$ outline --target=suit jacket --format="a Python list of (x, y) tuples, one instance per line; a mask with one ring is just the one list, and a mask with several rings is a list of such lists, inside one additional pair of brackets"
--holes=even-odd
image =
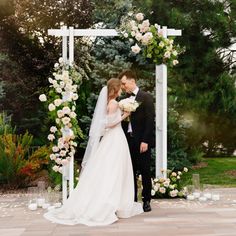
[[(135, 100), (140, 104), (136, 111), (131, 113), (130, 119), (131, 119), (132, 132), (135, 140), (138, 145), (142, 142), (148, 143), (150, 148), (155, 146), (154, 131), (155, 126), (154, 123), (155, 112), (153, 100), (152, 96), (148, 93), (141, 90), (139, 90), (136, 96)], [(122, 125), (125, 133), (127, 135), (128, 126), (128, 122), (124, 121)]]

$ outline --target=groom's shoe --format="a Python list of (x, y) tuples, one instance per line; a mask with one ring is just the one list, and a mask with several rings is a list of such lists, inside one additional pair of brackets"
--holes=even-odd
[(143, 204), (143, 208), (144, 212), (150, 212), (151, 210), (150, 201), (145, 201)]

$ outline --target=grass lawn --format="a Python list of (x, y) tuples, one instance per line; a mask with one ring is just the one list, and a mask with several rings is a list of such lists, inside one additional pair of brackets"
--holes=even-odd
[(197, 172), (200, 176), (200, 183), (203, 184), (220, 185), (223, 187), (236, 187), (236, 157), (231, 157), (233, 158), (204, 158), (201, 163), (200, 163), (192, 169), (182, 178), (184, 185), (191, 185), (192, 183), (192, 174), (197, 174)]

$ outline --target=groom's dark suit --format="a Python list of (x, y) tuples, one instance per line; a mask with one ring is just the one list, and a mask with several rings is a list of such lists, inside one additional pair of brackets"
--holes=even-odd
[[(136, 176), (138, 170), (141, 174), (142, 178), (143, 189), (142, 193), (143, 201), (151, 201), (151, 175), (150, 171), (151, 155), (151, 149), (154, 145), (154, 113), (155, 115), (153, 99), (151, 95), (146, 92), (139, 90), (136, 96), (135, 100), (140, 103), (140, 104), (136, 111), (131, 113), (130, 117), (131, 121), (132, 133), (128, 133), (128, 122), (122, 122), (122, 125), (127, 138), (130, 150), (132, 161), (134, 174), (135, 192), (135, 201), (137, 201), (137, 183)], [(145, 153), (140, 153), (140, 146), (141, 142), (148, 143), (148, 149)]]

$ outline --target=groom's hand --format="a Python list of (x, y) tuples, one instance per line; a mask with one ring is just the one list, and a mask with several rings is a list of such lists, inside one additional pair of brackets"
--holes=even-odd
[(148, 144), (143, 142), (141, 142), (140, 147), (140, 153), (143, 153), (147, 151), (148, 149)]

